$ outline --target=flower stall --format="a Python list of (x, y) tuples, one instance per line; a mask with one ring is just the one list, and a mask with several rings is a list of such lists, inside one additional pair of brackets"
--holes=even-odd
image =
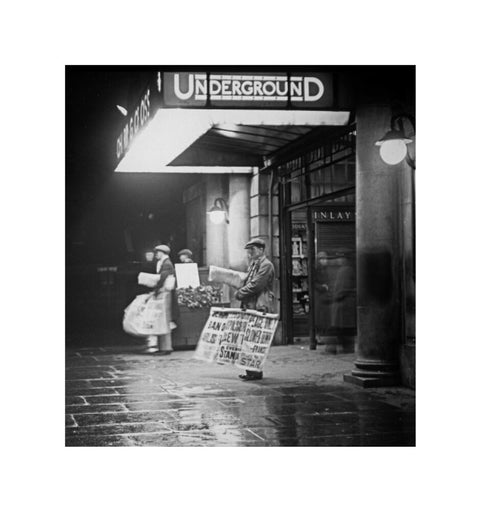
[(190, 287), (177, 289), (176, 292), (179, 312), (177, 322), (177, 327), (173, 332), (173, 348), (177, 350), (180, 349), (194, 349), (197, 343), (203, 328), (210, 314), (210, 307), (214, 306), (229, 307), (229, 303), (221, 302), (221, 287), (209, 285), (201, 285), (195, 288)]

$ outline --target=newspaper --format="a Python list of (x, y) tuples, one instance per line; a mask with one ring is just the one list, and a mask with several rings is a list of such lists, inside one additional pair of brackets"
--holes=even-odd
[(138, 275), (137, 280), (139, 285), (143, 285), (151, 288), (155, 287), (158, 283), (160, 279), (160, 275), (158, 274), (153, 274), (142, 272), (141, 271)]
[(272, 342), (278, 322), (278, 315), (262, 313), (254, 310), (228, 309), (212, 307), (207, 321), (201, 334), (194, 357), (199, 360), (221, 364), (230, 364), (242, 369), (258, 371), (262, 370)]
[(209, 268), (209, 275), (208, 280), (215, 283), (227, 284), (228, 285), (235, 288), (239, 288), (243, 286), (246, 278), (247, 277), (247, 273), (219, 267), (211, 265)]

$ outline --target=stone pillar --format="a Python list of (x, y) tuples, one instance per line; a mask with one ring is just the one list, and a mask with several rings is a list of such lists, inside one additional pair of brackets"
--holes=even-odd
[[(402, 339), (400, 351), (400, 369), (402, 384), (411, 388), (415, 388), (415, 291), (415, 229), (414, 225), (415, 219), (415, 187), (414, 183), (415, 177), (415, 170), (404, 161), (398, 168), (401, 196), (400, 203), (401, 207), (399, 219), (401, 227), (400, 231), (402, 260)], [(409, 145), (409, 154), (414, 158), (415, 142)]]
[[(212, 222), (207, 216), (206, 221), (206, 265), (213, 265), (225, 268), (228, 264), (227, 243), (226, 232), (227, 234), (227, 224), (224, 222), (217, 225)], [(210, 174), (205, 176), (206, 192), (206, 210), (204, 214), (207, 215), (207, 212), (214, 204), (215, 198), (220, 198), (227, 199), (225, 190), (223, 184), (223, 175)]]
[[(271, 178), (270, 174), (265, 172), (259, 173), (258, 169), (255, 169), (251, 178), (250, 195), (250, 215), (251, 237), (259, 237), (265, 240), (267, 246), (266, 251), (266, 255), (273, 262), (275, 269), (274, 292), (276, 299), (276, 310), (277, 314), (281, 310), (280, 295), (280, 258), (279, 235), (279, 213), (278, 190), (278, 182), (271, 183)], [(282, 344), (282, 318), (277, 328), (273, 344)], [(268, 200), (271, 192), (271, 204)], [(269, 188), (273, 184), (272, 189)]]
[(229, 196), (228, 200), (229, 208), (229, 225), (227, 226), (228, 236), (228, 247), (229, 267), (236, 270), (245, 271), (247, 267), (246, 255), (244, 247), (250, 236), (250, 175), (231, 175), (229, 178)]
[(399, 206), (398, 187), (398, 171), (384, 163), (375, 142), (381, 138), (390, 127), (391, 109), (385, 106), (364, 106), (358, 107), (357, 114), (356, 211), (357, 233), (357, 359), (351, 375), (345, 375), (344, 380), (365, 387), (395, 385), (399, 383), (398, 366), (398, 354), (401, 335), (400, 318), (398, 210)]

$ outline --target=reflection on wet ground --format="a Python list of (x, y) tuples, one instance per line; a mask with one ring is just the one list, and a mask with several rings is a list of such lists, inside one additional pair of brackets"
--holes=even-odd
[[(313, 383), (304, 380), (297, 383), (291, 379), (267, 378), (260, 382), (241, 382), (236, 380), (236, 371), (231, 368), (220, 368), (192, 360), (192, 354), (184, 352), (166, 359), (99, 348), (67, 352), (66, 401), (66, 446), (391, 446), (415, 446), (415, 410), (413, 397), (401, 403), (392, 404), (380, 394), (357, 388), (334, 379), (330, 382)], [(280, 350), (273, 357), (279, 365), (281, 354), (290, 352)]]

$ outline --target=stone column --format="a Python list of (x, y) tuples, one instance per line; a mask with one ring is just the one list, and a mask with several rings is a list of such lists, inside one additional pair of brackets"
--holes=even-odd
[(398, 210), (399, 206), (398, 187), (398, 173), (395, 168), (384, 163), (375, 142), (381, 138), (390, 126), (391, 111), (389, 107), (375, 105), (358, 107), (357, 114), (356, 212), (357, 232), (357, 359), (351, 375), (345, 375), (344, 380), (366, 387), (394, 385), (399, 383), (398, 366), (398, 353), (401, 336), (399, 282), (400, 274), (399, 261)]
[(228, 234), (228, 245), (229, 267), (236, 270), (245, 271), (247, 267), (244, 247), (250, 236), (250, 175), (231, 175), (229, 178), (229, 196), (228, 200), (229, 206), (229, 224), (227, 228)]

